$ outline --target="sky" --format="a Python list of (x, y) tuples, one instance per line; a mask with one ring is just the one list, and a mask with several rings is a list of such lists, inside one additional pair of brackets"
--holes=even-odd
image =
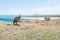
[(32, 15), (36, 14), (41, 15), (60, 15), (60, 0), (0, 0), (0, 15)]

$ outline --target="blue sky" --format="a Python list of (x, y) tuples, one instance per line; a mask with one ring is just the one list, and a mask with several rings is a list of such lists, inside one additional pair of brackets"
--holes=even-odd
[(46, 15), (60, 15), (60, 0), (0, 0), (0, 15), (21, 15), (19, 14), (24, 15), (31, 15), (35, 14)]

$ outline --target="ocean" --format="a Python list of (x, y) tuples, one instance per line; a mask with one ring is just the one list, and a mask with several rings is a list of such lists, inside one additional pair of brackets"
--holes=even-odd
[[(0, 17), (0, 21), (11, 22), (13, 22), (14, 18), (15, 17)], [(24, 17), (19, 20), (23, 21), (21, 20), (26, 20), (26, 18), (25, 19)]]
[[(44, 20), (44, 17), (21, 17), (20, 21), (21, 19), (21, 21), (25, 20), (29, 20), (34, 19)], [(13, 22), (14, 18), (15, 17), (0, 17), (0, 21), (11, 22)], [(51, 19), (55, 19), (60, 18), (60, 17), (51, 17)]]

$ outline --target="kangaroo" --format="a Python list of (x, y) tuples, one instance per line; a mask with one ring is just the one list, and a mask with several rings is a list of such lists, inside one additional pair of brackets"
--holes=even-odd
[(16, 17), (18, 16), (16, 16), (13, 21), (13, 25), (18, 25), (19, 19), (22, 17), (20, 16)]
[(50, 21), (50, 17), (45, 17), (44, 20), (48, 21), (49, 19)]

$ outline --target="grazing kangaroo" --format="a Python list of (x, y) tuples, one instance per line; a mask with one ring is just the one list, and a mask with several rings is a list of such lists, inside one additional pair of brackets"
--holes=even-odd
[(13, 25), (18, 25), (17, 22), (18, 24), (20, 17), (21, 19), (21, 15), (19, 16), (14, 18), (13, 23)]

